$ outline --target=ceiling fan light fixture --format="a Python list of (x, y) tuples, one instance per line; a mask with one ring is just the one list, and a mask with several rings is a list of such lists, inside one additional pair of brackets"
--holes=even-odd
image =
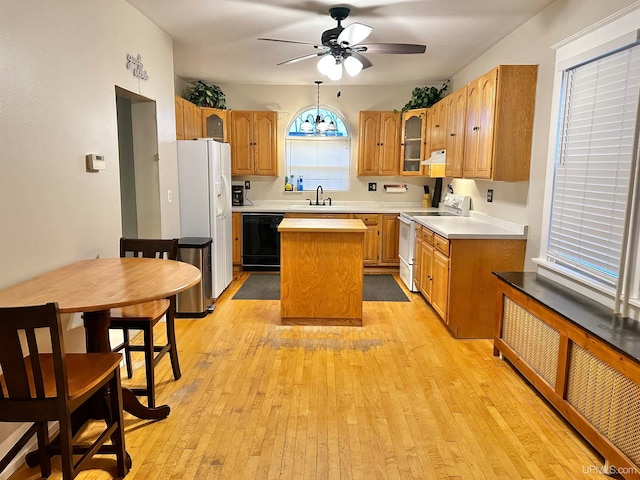
[(353, 56), (348, 56), (344, 61), (344, 66), (348, 74), (352, 77), (358, 75), (363, 68), (362, 62)]
[(332, 80), (337, 81), (341, 79), (342, 77), (342, 63), (340, 59), (336, 58), (335, 57), (335, 61), (328, 74), (326, 75)]
[(335, 57), (332, 55), (325, 55), (318, 61), (317, 66), (318, 71), (323, 75), (328, 76), (330, 72), (334, 66), (336, 61)]

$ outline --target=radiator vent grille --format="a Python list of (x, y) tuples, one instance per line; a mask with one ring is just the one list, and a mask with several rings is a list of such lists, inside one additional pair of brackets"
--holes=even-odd
[(637, 432), (640, 432), (640, 386), (594, 356), (577, 344), (572, 344), (571, 349), (567, 390), (567, 401), (579, 412), (604, 436), (620, 450), (636, 465), (640, 465), (640, 444), (637, 440)]
[(507, 297), (504, 297), (504, 311), (502, 339), (521, 356), (528, 365), (555, 389), (558, 362), (560, 333), (527, 311)]

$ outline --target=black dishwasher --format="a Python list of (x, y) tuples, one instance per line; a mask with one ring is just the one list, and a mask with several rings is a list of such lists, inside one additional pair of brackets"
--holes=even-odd
[(248, 270), (253, 269), (257, 270), (276, 269), (280, 268), (280, 235), (278, 231), (278, 225), (284, 219), (284, 214), (276, 213), (242, 213), (242, 268)]

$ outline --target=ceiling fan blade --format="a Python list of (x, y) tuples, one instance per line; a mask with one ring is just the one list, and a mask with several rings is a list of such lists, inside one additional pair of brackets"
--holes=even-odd
[(362, 68), (364, 69), (368, 68), (372, 66), (372, 64), (367, 58), (360, 54), (356, 52), (351, 52), (351, 56), (357, 59), (361, 62), (363, 66)]
[(306, 59), (323, 56), (330, 52), (321, 52), (319, 53), (315, 53), (302, 56), (290, 59), (286, 61), (281, 62), (276, 65), (280, 66), (278, 65), (290, 64), (298, 62)]
[[(426, 51), (426, 45), (393, 43), (369, 43), (371, 44), (357, 45), (352, 48), (359, 52), (363, 52), (381, 54), (420, 54)], [(364, 46), (364, 49), (359, 49)]]
[(336, 41), (340, 44), (354, 45), (359, 43), (368, 37), (372, 30), (372, 27), (359, 23), (353, 23), (343, 29)]
[(316, 48), (326, 48), (322, 45), (318, 45), (320, 44), (306, 42), (296, 41), (286, 40), (267, 38), (258, 38), (258, 40), (264, 41), (268, 41), (285, 43), (300, 44), (313, 46)]

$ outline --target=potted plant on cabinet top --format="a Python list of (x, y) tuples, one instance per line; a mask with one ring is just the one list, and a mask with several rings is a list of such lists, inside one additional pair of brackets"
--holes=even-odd
[(206, 83), (199, 80), (192, 85), (185, 88), (183, 97), (192, 103), (200, 107), (207, 107), (221, 109), (226, 109), (226, 99), (224, 94), (220, 88), (216, 85)]
[(402, 108), (402, 112), (410, 109), (427, 108), (441, 100), (445, 91), (446, 91), (449, 84), (449, 80), (447, 80), (440, 89), (432, 86), (418, 87), (414, 88), (412, 92), (411, 98), (407, 104)]

